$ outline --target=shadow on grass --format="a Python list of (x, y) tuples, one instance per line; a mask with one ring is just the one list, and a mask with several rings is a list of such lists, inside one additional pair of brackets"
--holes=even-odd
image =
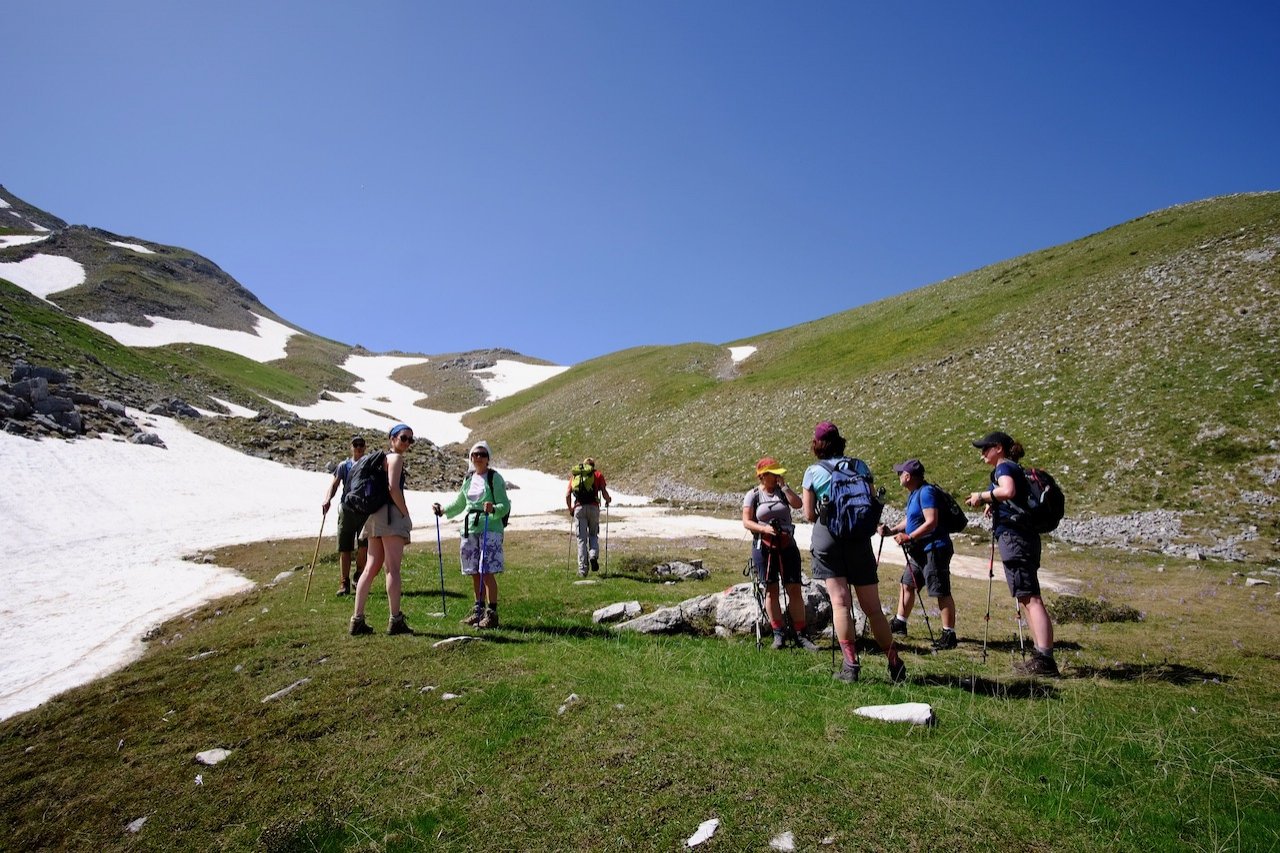
[(1157, 681), (1182, 686), (1212, 682), (1217, 683), (1225, 683), (1231, 680), (1230, 676), (1180, 664), (1167, 662), (1155, 664), (1116, 663), (1110, 666), (1092, 666), (1072, 665), (1070, 673), (1071, 677), (1088, 678), (1098, 678), (1111, 681), (1130, 682)]
[(960, 675), (941, 675), (928, 674), (907, 678), (910, 683), (926, 686), (937, 686), (961, 690), (967, 693), (1001, 699), (1056, 699), (1060, 690), (1047, 680), (1031, 678), (1016, 678), (1003, 681), (980, 676)]

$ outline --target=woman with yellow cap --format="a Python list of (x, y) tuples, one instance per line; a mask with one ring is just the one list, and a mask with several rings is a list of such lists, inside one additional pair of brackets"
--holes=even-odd
[(814, 652), (817, 648), (805, 634), (806, 612), (801, 583), (801, 557), (794, 539), (794, 525), (790, 510), (802, 508), (802, 498), (786, 484), (784, 477), (786, 470), (773, 457), (764, 457), (757, 462), (755, 468), (758, 484), (745, 494), (742, 509), (743, 527), (753, 534), (752, 561), (758, 577), (766, 592), (764, 609), (773, 633), (772, 649), (778, 650), (784, 647), (788, 635), (780, 602), (780, 584), (785, 587), (787, 598), (787, 613), (792, 625), (790, 634), (797, 646)]

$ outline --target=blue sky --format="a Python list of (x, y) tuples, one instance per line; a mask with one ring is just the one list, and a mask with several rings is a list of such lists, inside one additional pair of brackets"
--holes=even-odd
[(632, 2), (114, 2), (8, 4), (0, 181), (15, 195), (69, 221), (194, 250), (214, 260), (283, 317), (316, 333), (373, 349), (436, 353), (500, 345), (566, 364), (632, 346), (697, 341), (724, 343), (809, 320), (1106, 228), (1168, 205), (1234, 192), (1280, 189), (1280, 5), (1275, 3), (1103, 2), (1094, 3)]

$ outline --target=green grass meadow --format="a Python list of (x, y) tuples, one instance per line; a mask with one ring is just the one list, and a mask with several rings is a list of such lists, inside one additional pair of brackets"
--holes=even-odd
[[(511, 533), (501, 585), (501, 627), (473, 643), (433, 650), (434, 641), (460, 634), (471, 591), (458, 572), (456, 541), (444, 543), (448, 616), (442, 617), (434, 531), (420, 531), (405, 566), (405, 609), (415, 635), (388, 637), (381, 580), (367, 610), (374, 637), (347, 637), (351, 600), (335, 597), (336, 557), (324, 555), (306, 601), (306, 567), (276, 585), (208, 605), (163, 626), (139, 662), (0, 724), (0, 810), (5, 849), (182, 850), (676, 850), (710, 816), (722, 823), (705, 850), (759, 850), (787, 830), (800, 850), (1268, 850), (1280, 846), (1280, 641), (1274, 585), (1250, 587), (1227, 566), (1051, 548), (1045, 566), (1082, 581), (1082, 597), (1138, 608), (1142, 622), (1058, 624), (1060, 680), (1030, 680), (1011, 675), (1018, 648), (1011, 604), (997, 572), (986, 664), (981, 660), (986, 581), (956, 578), (961, 648), (934, 655), (917, 611), (903, 652), (911, 676), (903, 687), (889, 684), (881, 654), (865, 649), (861, 684), (835, 683), (828, 638), (818, 653), (757, 651), (752, 639), (629, 636), (591, 623), (594, 608), (636, 598), (648, 609), (739, 583), (745, 556), (742, 544), (700, 539), (611, 542), (610, 577), (575, 586), (567, 534)], [(314, 539), (227, 549), (218, 558), (263, 583), (310, 560)], [(930, 702), (939, 717), (934, 729), (888, 724), (854, 716), (856, 706), (908, 701)], [(666, 585), (647, 581), (641, 567), (671, 558), (701, 558), (714, 573), (705, 581)], [(196, 764), (194, 754), (218, 746), (233, 752), (214, 768)], [(898, 571), (886, 559), (880, 597), (894, 601)], [(309, 680), (278, 700), (262, 699), (303, 679)]]

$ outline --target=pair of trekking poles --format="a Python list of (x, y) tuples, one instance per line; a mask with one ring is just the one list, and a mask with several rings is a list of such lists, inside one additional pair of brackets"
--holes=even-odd
[[(578, 519), (570, 517), (570, 548), (567, 567), (572, 572), (574, 560), (577, 554), (579, 540), (578, 533)], [(604, 576), (608, 577), (609, 565), (609, 506), (607, 502), (604, 506), (605, 525), (604, 560)]]
[[(987, 607), (984, 619), (984, 628), (982, 658), (983, 665), (987, 660), (988, 631), (991, 615), (992, 588), (994, 579), (994, 557), (996, 546), (996, 535), (993, 526), (989, 565), (989, 578)], [(1015, 597), (1015, 613), (1020, 654), (1025, 662), (1026, 653), (1023, 629), (1023, 622), (1021, 606)]]
[[(447, 615), (447, 608), (445, 588), (442, 549), (442, 545), (439, 516), (436, 516), (437, 539), (442, 607), (443, 615)], [(313, 575), (323, 535), (324, 528), (327, 517), (326, 511), (322, 515), (322, 521), (308, 575), (307, 583), (304, 594), (304, 602), (308, 599)], [(485, 513), (484, 538), (487, 541), (488, 514)], [(482, 544), (481, 561), (481, 575), (483, 572), (484, 544)]]

